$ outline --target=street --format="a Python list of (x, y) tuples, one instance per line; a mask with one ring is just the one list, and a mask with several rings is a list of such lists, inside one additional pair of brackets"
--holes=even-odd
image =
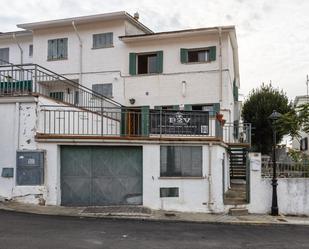
[(53, 216), (36, 215), (2, 211), (0, 211), (0, 249), (25, 249), (42, 248), (46, 249), (59, 248), (88, 248), (144, 249), (165, 248), (173, 249), (214, 248), (293, 248), (309, 248), (309, 227), (303, 226), (281, 225), (242, 225), (204, 224), (173, 222), (160, 222), (104, 219), (84, 218)]

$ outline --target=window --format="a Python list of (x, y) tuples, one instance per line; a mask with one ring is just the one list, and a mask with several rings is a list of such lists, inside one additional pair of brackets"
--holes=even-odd
[(68, 55), (68, 38), (60, 38), (62, 39), (58, 39), (48, 40), (48, 60), (52, 60), (67, 59)]
[(203, 48), (187, 49), (183, 49), (185, 48), (180, 49), (180, 53), (181, 63), (199, 63), (215, 61), (216, 59), (216, 48), (214, 45), (213, 47)]
[(44, 152), (40, 151), (20, 151), (18, 152), (17, 153), (17, 175), (16, 177), (17, 185), (42, 185), (44, 182)]
[(160, 176), (163, 177), (202, 177), (202, 146), (161, 146), (160, 163)]
[(157, 54), (148, 54), (144, 55), (138, 55), (138, 74), (144, 74), (157, 73)]
[(307, 151), (308, 149), (308, 139), (306, 136), (304, 139), (303, 137), (300, 141), (300, 150), (303, 151)]
[(63, 100), (64, 98), (64, 93), (62, 92), (50, 92), (50, 97), (57, 100)]
[(108, 33), (96, 34), (93, 35), (93, 47), (94, 49), (101, 48), (105, 48), (112, 47), (113, 45), (113, 33), (111, 32)]
[(33, 45), (31, 45), (33, 44), (29, 45), (29, 57), (32, 57), (33, 55)]
[(98, 93), (102, 95), (107, 97), (111, 97), (113, 96), (112, 87), (112, 83), (109, 83), (105, 84), (94, 84), (92, 85), (92, 89), (93, 91)]
[(130, 53), (129, 60), (129, 71), (131, 75), (141, 74), (145, 74), (162, 73), (163, 71), (163, 51), (159, 51), (155, 52), (145, 53), (142, 54)]
[(9, 60), (9, 48), (0, 48), (0, 65), (8, 64)]
[(179, 188), (174, 187), (172, 188), (160, 188), (160, 195), (161, 199), (163, 197), (179, 197)]

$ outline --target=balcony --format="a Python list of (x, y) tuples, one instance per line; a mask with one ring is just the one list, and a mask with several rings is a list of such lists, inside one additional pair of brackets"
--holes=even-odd
[(118, 109), (104, 108), (100, 114), (100, 109), (94, 112), (72, 109), (67, 110), (67, 107), (51, 106), (42, 106), (40, 114), (40, 137), (49, 137), (53, 136), (60, 137), (68, 137), (89, 138), (94, 137), (109, 138), (132, 139), (171, 139), (206, 140), (222, 141), (226, 143), (237, 143), (250, 145), (251, 141), (251, 124), (242, 124), (238, 125), (232, 124), (221, 124), (213, 113), (204, 111), (189, 111), (157, 110), (149, 109), (146, 107), (133, 109), (124, 107)]

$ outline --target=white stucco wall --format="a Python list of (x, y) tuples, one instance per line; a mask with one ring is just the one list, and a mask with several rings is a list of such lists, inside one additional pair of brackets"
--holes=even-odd
[(10, 167), (14, 169), (14, 177), (10, 178), (0, 177), (0, 196), (10, 199), (14, 199), (31, 203), (38, 203), (40, 198), (44, 195), (45, 197), (45, 186), (16, 186), (16, 152), (19, 150), (37, 150), (37, 144), (35, 141), (35, 136), (37, 129), (37, 105), (36, 100), (32, 97), (26, 97), (24, 98), (16, 98), (15, 101), (9, 100), (5, 103), (4, 99), (1, 99), (0, 106), (0, 114), (2, 118), (0, 125), (0, 172), (2, 172), (2, 168)]
[[(305, 215), (309, 216), (309, 178), (278, 178), (278, 186), (277, 190), (278, 196), (278, 202), (279, 212), (286, 215)], [(262, 178), (261, 174), (261, 170), (254, 170), (253, 171), (251, 167), (250, 182), (250, 203), (248, 207), (250, 213), (270, 213), (271, 210), (272, 192), (271, 178)]]
[[(9, 38), (5, 38), (5, 39), (0, 37), (0, 48), (9, 48), (9, 62), (15, 64), (21, 64), (21, 51), (13, 37)], [(31, 35), (29, 36), (25, 36), (21, 37), (17, 35), (16, 39), (20, 45), (23, 51), (23, 63), (32, 63), (33, 59), (33, 57), (29, 55), (29, 45), (33, 43), (32, 39), (33, 39)]]
[[(143, 145), (143, 205), (153, 209), (158, 209), (178, 211), (197, 212), (224, 212), (223, 197), (223, 193), (222, 160), (225, 154), (223, 154), (225, 150), (221, 146), (215, 145), (211, 147), (211, 152), (212, 158), (211, 162), (212, 174), (211, 178), (209, 178), (209, 145), (203, 145), (203, 165), (202, 167), (203, 177), (199, 179), (181, 178), (177, 179), (167, 178), (160, 178), (160, 145)], [(179, 197), (160, 198), (160, 187), (179, 187)], [(209, 206), (209, 180), (211, 181), (211, 203)], [(227, 174), (227, 164), (225, 164), (225, 171)]]

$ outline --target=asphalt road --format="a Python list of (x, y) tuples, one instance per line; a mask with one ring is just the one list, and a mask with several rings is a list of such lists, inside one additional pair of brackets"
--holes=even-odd
[(173, 249), (193, 249), (198, 248), (205, 249), (209, 248), (213, 249), (220, 248), (248, 248), (252, 249), (257, 248), (293, 248), (297, 249), (304, 248), (309, 248), (309, 227), (304, 226), (278, 225), (269, 226), (245, 225), (180, 223), (166, 222), (137, 221), (102, 219), (95, 219), (37, 215), (0, 211), (0, 249), (34, 249), (38, 248), (51, 249), (55, 248), (60, 249), (64, 248), (75, 249), (84, 248), (88, 249), (93, 248), (140, 249), (166, 248)]

